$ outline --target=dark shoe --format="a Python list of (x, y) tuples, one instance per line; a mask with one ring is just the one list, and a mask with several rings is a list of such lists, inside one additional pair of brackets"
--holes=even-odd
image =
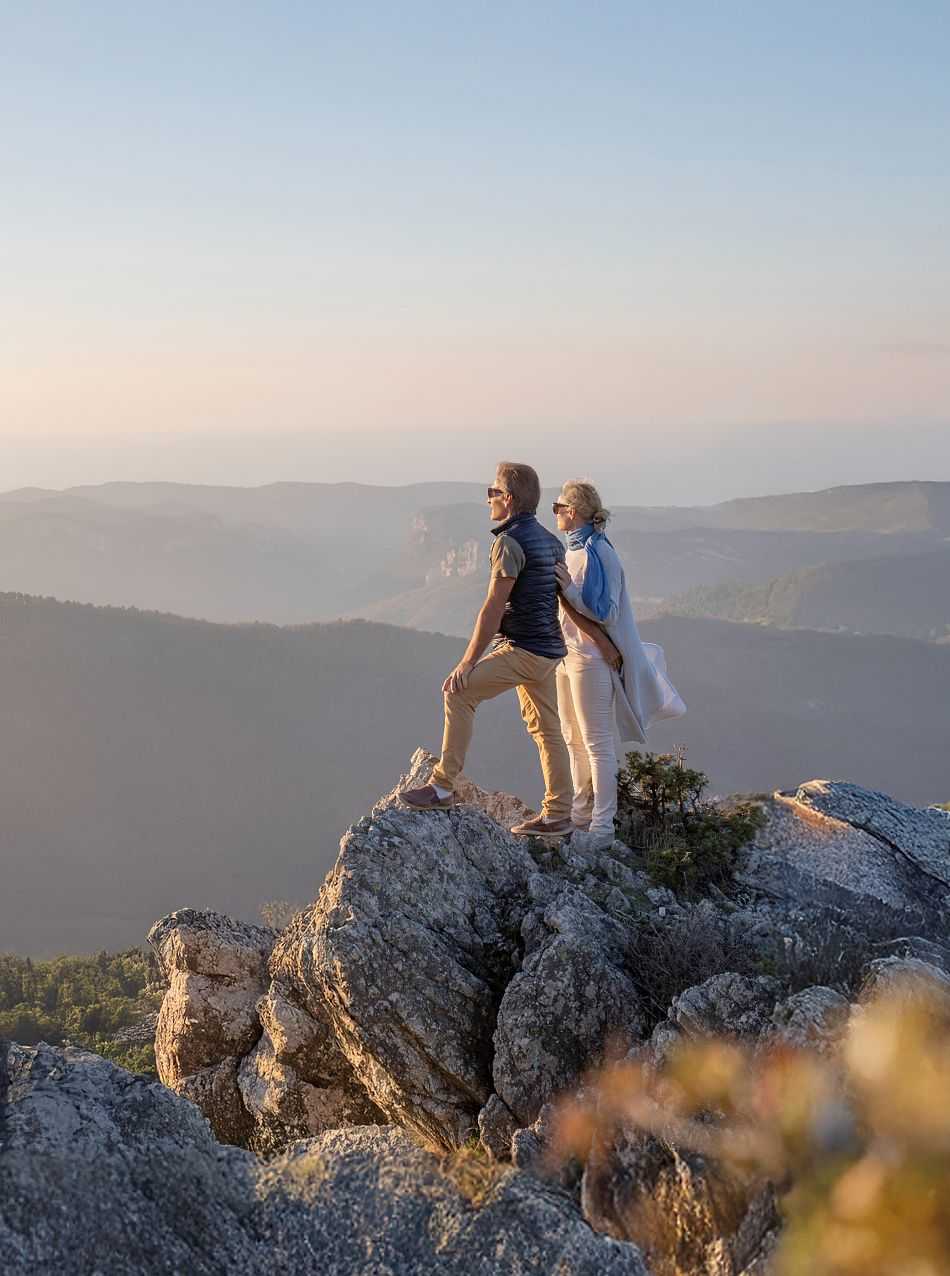
[(455, 796), (453, 792), (444, 798), (439, 797), (433, 785), (429, 784), (419, 788), (400, 791), (398, 795), (400, 799), (410, 807), (420, 810), (440, 810), (447, 809), (453, 806), (455, 802)]
[(510, 832), (517, 836), (542, 836), (563, 835), (571, 832), (574, 827), (569, 817), (556, 820), (550, 820), (540, 814), (511, 827)]

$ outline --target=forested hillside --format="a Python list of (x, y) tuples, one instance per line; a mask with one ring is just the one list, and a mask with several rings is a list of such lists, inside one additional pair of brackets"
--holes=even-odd
[(91, 957), (60, 956), (52, 960), (38, 961), (9, 954), (0, 954), (0, 1035), (28, 1046), (43, 1041), (53, 1045), (68, 1044), (88, 1048), (134, 1071), (154, 1072), (154, 1048), (152, 1042), (130, 1043), (112, 1041), (117, 1032), (140, 1024), (144, 1017), (157, 1011), (162, 995), (156, 981), (160, 975), (153, 955), (136, 948), (120, 953), (101, 952)]
[[(154, 918), (185, 904), (255, 919), (262, 900), (310, 901), (335, 857), (341, 833), (395, 783), (417, 745), (438, 749), (442, 730), (441, 681), (462, 652), (461, 640), (361, 621), (283, 629), (267, 625), (223, 626), (159, 615), (5, 595), (0, 596), (0, 859), (5, 867), (0, 902), (0, 949), (40, 955), (113, 949), (141, 942)], [(667, 616), (642, 630), (665, 647), (671, 672), (690, 709), (686, 717), (651, 733), (652, 748), (686, 744), (691, 762), (709, 773), (716, 792), (786, 787), (817, 775), (846, 778), (921, 804), (946, 799), (947, 705), (950, 700), (950, 648), (904, 640), (839, 636)], [(468, 769), (478, 782), (538, 802), (541, 789), (536, 750), (525, 734), (512, 694), (481, 707)]]
[(828, 564), (791, 573), (761, 585), (733, 583), (695, 588), (664, 605), (663, 611), (686, 616), (704, 616), (779, 626), (900, 635), (932, 641), (946, 641), (950, 633), (950, 547), (927, 552)]

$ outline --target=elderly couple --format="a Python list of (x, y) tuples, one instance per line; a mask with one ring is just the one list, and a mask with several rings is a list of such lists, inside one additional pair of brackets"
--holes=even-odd
[(497, 524), (490, 558), (491, 582), (464, 657), (444, 682), (445, 725), (441, 758), (426, 786), (401, 791), (401, 799), (416, 809), (442, 809), (453, 805), (455, 782), (466, 760), (477, 704), (516, 687), (523, 719), (539, 750), (546, 792), (540, 814), (512, 827), (513, 834), (538, 836), (572, 834), (574, 843), (590, 851), (612, 844), (617, 797), (618, 751), (624, 743), (643, 743), (650, 722), (684, 713), (685, 706), (666, 676), (662, 649), (640, 641), (619, 556), (603, 532), (608, 516), (592, 483), (567, 481), (553, 507), (559, 531), (567, 534), (567, 548), (535, 518), (542, 490), (536, 471), (527, 465), (502, 462), (487, 493), (490, 517)]

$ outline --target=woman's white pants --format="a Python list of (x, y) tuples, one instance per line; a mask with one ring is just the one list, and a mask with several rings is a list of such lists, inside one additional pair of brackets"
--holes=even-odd
[(562, 731), (570, 756), (574, 793), (571, 816), (574, 824), (585, 825), (590, 821), (591, 834), (611, 833), (617, 808), (618, 740), (614, 710), (614, 690), (610, 667), (602, 658), (586, 658), (570, 652), (557, 668), (558, 705)]

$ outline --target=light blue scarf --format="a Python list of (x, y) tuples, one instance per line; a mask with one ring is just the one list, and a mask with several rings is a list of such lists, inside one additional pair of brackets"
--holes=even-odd
[(598, 552), (599, 543), (611, 544), (604, 533), (596, 531), (592, 523), (588, 523), (577, 529), (568, 533), (568, 547), (573, 550), (585, 548), (587, 553), (587, 562), (583, 581), (581, 597), (586, 609), (599, 620), (605, 619), (610, 610), (610, 594), (606, 573)]

